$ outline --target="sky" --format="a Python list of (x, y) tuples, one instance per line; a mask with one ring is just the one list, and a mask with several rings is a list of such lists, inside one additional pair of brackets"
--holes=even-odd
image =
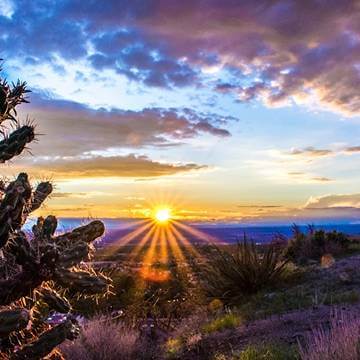
[(34, 182), (50, 178), (56, 185), (55, 191), (40, 214), (52, 213), (64, 217), (145, 217), (154, 206), (164, 205), (172, 207), (179, 218), (209, 221), (252, 222), (266, 220), (295, 222), (299, 219), (345, 219), (356, 223), (360, 212), (360, 2), (355, 0), (257, 0), (142, 0), (124, 1), (40, 0), (34, 1), (0, 0), (0, 55), (4, 60), (4, 76), (11, 80), (25, 80), (32, 91), (29, 104), (21, 105), (19, 112), (20, 123), (28, 117), (37, 123), (39, 142), (31, 145), (31, 153), (25, 153), (3, 168), (3, 174), (10, 177), (26, 169)]

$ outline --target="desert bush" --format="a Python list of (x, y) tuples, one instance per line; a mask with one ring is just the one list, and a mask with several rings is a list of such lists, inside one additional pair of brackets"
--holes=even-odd
[(310, 225), (307, 233), (302, 232), (298, 226), (293, 225), (293, 236), (289, 241), (284, 253), (286, 258), (298, 263), (303, 263), (310, 259), (318, 260), (325, 254), (329, 254), (336, 255), (346, 251), (350, 243), (349, 239), (345, 234), (336, 231), (326, 232), (323, 230), (316, 230)]
[(81, 360), (85, 359), (92, 360), (128, 360), (141, 358), (138, 352), (141, 348), (140, 343), (139, 331), (129, 327), (120, 322), (114, 321), (109, 317), (104, 316), (100, 316), (90, 320), (83, 325), (80, 335), (75, 341), (67, 341), (61, 345), (61, 350), (67, 360)]
[(207, 252), (207, 260), (205, 264), (201, 269), (201, 281), (204, 289), (208, 296), (220, 299), (228, 303), (238, 299), (242, 296), (257, 293), (258, 291), (273, 285), (283, 276), (285, 269), (286, 261), (282, 260), (281, 252), (272, 246), (268, 246), (260, 252), (254, 243), (246, 241), (237, 244), (235, 251), (231, 251), (227, 249), (222, 249), (216, 246), (210, 246)]
[(125, 310), (126, 316), (133, 322), (141, 322), (150, 318), (155, 321), (155, 325), (167, 331), (182, 319), (189, 316), (196, 309), (197, 305), (198, 290), (194, 286), (189, 280), (189, 273), (179, 269), (176, 266), (170, 269), (171, 276), (166, 280), (162, 282), (140, 279), (136, 287), (133, 292), (132, 303), (127, 306)]
[(360, 317), (358, 313), (352, 314), (336, 313), (332, 319), (330, 324), (330, 328), (322, 327), (313, 330), (306, 339), (305, 344), (299, 344), (299, 350), (302, 360), (358, 360), (360, 357)]

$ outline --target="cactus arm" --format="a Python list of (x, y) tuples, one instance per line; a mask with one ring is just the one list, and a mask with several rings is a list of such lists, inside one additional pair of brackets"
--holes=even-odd
[(0, 280), (0, 305), (9, 305), (14, 301), (22, 297), (30, 295), (33, 290), (41, 285), (44, 280), (36, 274), (29, 273), (28, 271), (23, 271), (18, 274), (8, 279), (4, 279)]
[(24, 329), (27, 325), (30, 319), (30, 313), (28, 310), (21, 308), (6, 310), (0, 311), (0, 337), (4, 337), (8, 335), (14, 331), (18, 331)]
[(79, 328), (76, 322), (72, 319), (67, 319), (66, 321), (58, 325), (46, 332), (41, 335), (34, 341), (25, 346), (21, 349), (13, 354), (12, 359), (16, 360), (25, 359), (30, 359), (32, 360), (41, 359), (50, 353), (56, 346), (60, 344), (67, 339), (72, 340), (79, 334)]
[(3, 163), (22, 153), (25, 148), (27, 144), (34, 140), (35, 136), (34, 131), (34, 127), (29, 125), (25, 125), (20, 127), (13, 132), (7, 137), (0, 141), (0, 163)]
[(16, 84), (13, 83), (11, 87), (6, 80), (1, 80), (0, 83), (0, 124), (6, 120), (12, 120), (16, 121), (16, 120), (13, 114), (17, 115), (16, 114), (15, 107), (22, 103), (29, 103), (25, 95), (30, 92), (27, 88), (26, 82), (21, 82), (18, 80)]
[(58, 244), (68, 246), (73, 243), (75, 243), (79, 241), (83, 241), (89, 243), (93, 242), (96, 239), (104, 234), (105, 228), (103, 223), (99, 220), (95, 220), (86, 225), (77, 228), (70, 232), (61, 235), (56, 237), (54, 241)]
[(102, 293), (106, 293), (110, 282), (110, 279), (102, 275), (96, 274), (98, 275), (92, 274), (86, 271), (72, 271), (65, 269), (59, 269), (55, 271), (54, 278), (55, 282), (64, 288), (68, 288), (76, 292), (85, 294), (90, 295)]
[(69, 313), (71, 309), (71, 305), (70, 304), (66, 298), (62, 296), (54, 290), (50, 288), (45, 288), (41, 289), (40, 294), (42, 302), (46, 303), (49, 309), (61, 313), (65, 314)]
[(27, 205), (31, 197), (31, 187), (26, 173), (20, 173), (17, 178), (17, 179), (10, 183), (5, 190), (5, 194), (1, 202), (0, 207), (0, 248), (5, 245), (9, 238), (9, 232), (18, 229), (22, 226), (26, 219), (24, 212), (24, 209)]
[(88, 243), (81, 241), (79, 241), (63, 251), (62, 252), (59, 257), (59, 266), (61, 267), (68, 268), (76, 265), (82, 261), (88, 260), (90, 255), (91, 247)]
[(43, 203), (46, 199), (51, 193), (53, 189), (52, 183), (48, 182), (42, 182), (40, 183), (39, 183), (34, 192), (33, 196), (29, 210), (29, 212), (32, 212), (38, 209)]

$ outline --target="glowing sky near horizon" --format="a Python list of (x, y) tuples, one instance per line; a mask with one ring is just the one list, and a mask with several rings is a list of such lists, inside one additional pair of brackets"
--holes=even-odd
[(360, 7), (359, 1), (291, 1), (171, 0), (125, 1), (29, 1), (1, 0), (0, 5), (0, 57), (5, 58), (4, 73), (10, 80), (24, 79), (33, 91), (30, 105), (21, 105), (20, 118), (34, 118), (43, 137), (31, 147), (34, 157), (25, 154), (3, 169), (3, 173), (10, 176), (25, 168), (34, 179), (51, 178), (58, 184), (54, 195), (40, 212), (79, 217), (145, 217), (157, 203), (176, 208), (177, 217), (203, 220), (248, 221), (307, 218), (358, 219), (360, 203)]

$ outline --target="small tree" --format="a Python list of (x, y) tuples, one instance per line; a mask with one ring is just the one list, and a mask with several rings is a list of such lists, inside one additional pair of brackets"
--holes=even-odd
[[(44, 219), (40, 217), (32, 229), (32, 235), (21, 230), (27, 218), (33, 211), (37, 210), (51, 193), (53, 188), (51, 182), (40, 182), (33, 190), (26, 173), (20, 173), (14, 181), (1, 183), (0, 192), (0, 342), (1, 359), (40, 359), (51, 353), (55, 347), (67, 339), (74, 339), (79, 332), (79, 327), (71, 311), (71, 306), (64, 295), (68, 289), (80, 296), (93, 296), (106, 293), (110, 283), (108, 278), (81, 262), (89, 259), (93, 252), (92, 242), (104, 233), (104, 224), (100, 221), (93, 221), (70, 232), (56, 236), (57, 219), (50, 215)], [(27, 121), (22, 124), (17, 120), (16, 106), (28, 102), (26, 95), (29, 91), (25, 82), (10, 83), (0, 78), (0, 125), (2, 129), (3, 138), (0, 142), (0, 162), (4, 163), (23, 152), (28, 144), (36, 139), (33, 123)], [(52, 312), (64, 314), (60, 323), (56, 325), (50, 325), (47, 320)], [(14, 124), (15, 128), (11, 133), (7, 133), (4, 124)]]

